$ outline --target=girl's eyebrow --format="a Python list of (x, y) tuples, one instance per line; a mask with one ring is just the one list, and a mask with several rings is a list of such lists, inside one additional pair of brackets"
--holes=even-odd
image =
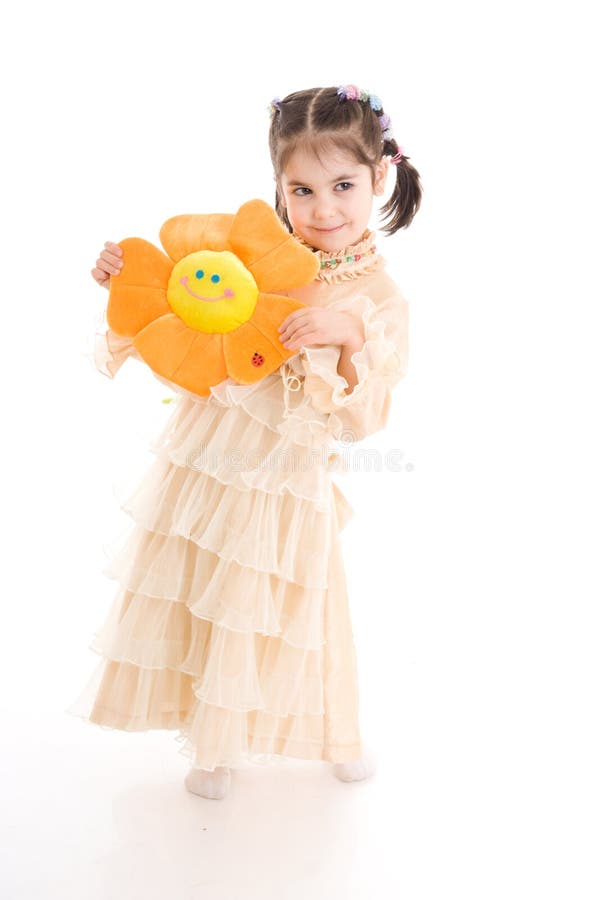
[[(354, 179), (356, 175), (343, 174), (331, 180), (330, 184), (335, 184), (340, 182)], [(288, 180), (288, 184), (290, 187), (305, 186), (310, 186), (309, 182), (305, 181), (293, 180)]]

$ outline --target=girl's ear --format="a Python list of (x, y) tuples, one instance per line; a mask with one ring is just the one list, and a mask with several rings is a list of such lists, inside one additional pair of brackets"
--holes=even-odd
[(389, 156), (384, 156), (375, 168), (375, 175), (373, 191), (374, 195), (380, 196), (384, 193), (390, 162)]

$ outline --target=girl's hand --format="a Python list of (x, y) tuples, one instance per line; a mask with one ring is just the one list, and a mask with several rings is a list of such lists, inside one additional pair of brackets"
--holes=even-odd
[(339, 312), (318, 307), (305, 307), (291, 313), (280, 325), (279, 330), (280, 340), (287, 349), (296, 349), (302, 346), (309, 346), (322, 344), (347, 345), (345, 344), (362, 345), (364, 338), (362, 326), (355, 317), (348, 313)]
[(122, 256), (122, 249), (116, 244), (112, 242), (106, 242), (96, 262), (96, 267), (91, 270), (92, 277), (99, 285), (109, 289), (111, 275), (118, 275), (123, 265)]

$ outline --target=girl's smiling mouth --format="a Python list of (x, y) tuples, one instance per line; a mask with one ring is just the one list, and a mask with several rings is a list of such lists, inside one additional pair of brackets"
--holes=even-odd
[(188, 277), (187, 275), (180, 278), (180, 282), (188, 293), (195, 298), (207, 302), (216, 302), (225, 299), (230, 299), (235, 296), (234, 292), (227, 287), (224, 292), (220, 297), (212, 298), (208, 298), (197, 294), (190, 289), (188, 285)]

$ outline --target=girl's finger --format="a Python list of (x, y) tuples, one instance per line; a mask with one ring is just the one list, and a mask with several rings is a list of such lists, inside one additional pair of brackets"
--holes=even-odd
[(301, 338), (292, 340), (283, 345), (288, 349), (296, 349), (302, 346), (309, 346), (323, 343), (321, 336), (318, 332), (310, 332), (301, 336)]
[(280, 340), (284, 343), (288, 341), (296, 339), (304, 333), (305, 333), (310, 326), (300, 324), (295, 327), (291, 327), (282, 332), (280, 336)]
[(322, 336), (320, 332), (312, 330), (308, 327), (303, 329), (299, 330), (284, 341), (284, 346), (289, 348), (299, 346), (312, 339), (312, 342), (318, 341)]
[(123, 251), (121, 247), (117, 244), (113, 242), (107, 241), (104, 245), (105, 248), (118, 256), (122, 256)]
[(300, 319), (306, 315), (311, 313), (311, 310), (299, 309), (289, 314), (280, 325), (278, 329), (280, 333), (284, 330), (288, 329), (292, 325)]
[(123, 265), (123, 260), (115, 254), (109, 252), (105, 250), (103, 250), (100, 255), (100, 258), (104, 260), (111, 265), (116, 267), (120, 269)]
[(99, 285), (104, 286), (109, 279), (109, 276), (103, 271), (97, 268), (91, 270), (92, 277)]
[(116, 275), (120, 273), (121, 267), (118, 263), (115, 265), (108, 262), (101, 257), (96, 261), (96, 267), (109, 275)]
[(283, 330), (280, 327), (280, 334), (287, 333), (288, 336), (295, 333), (298, 329), (305, 328), (312, 328), (317, 324), (314, 317), (314, 310), (312, 309), (295, 311), (293, 320), (290, 318), (287, 325)]

